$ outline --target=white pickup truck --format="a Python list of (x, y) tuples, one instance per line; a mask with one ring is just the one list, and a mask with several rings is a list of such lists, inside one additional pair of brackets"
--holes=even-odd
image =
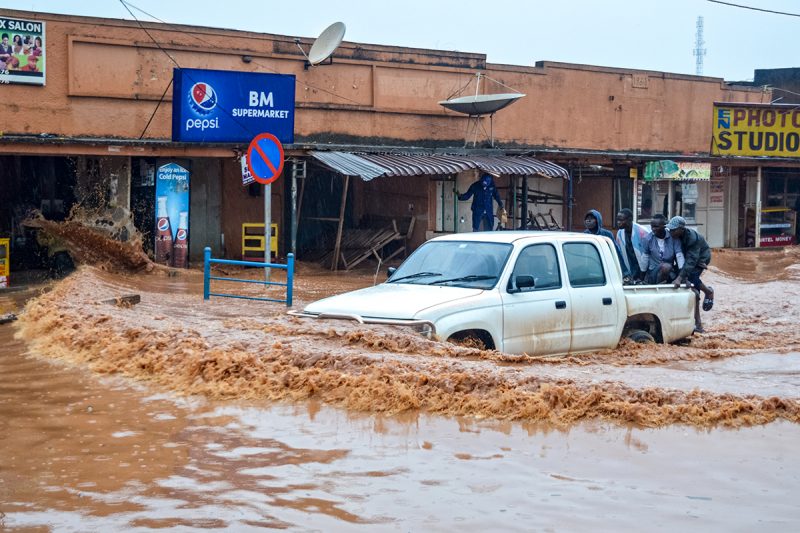
[(442, 236), (426, 242), (395, 270), (390, 269), (390, 279), (379, 285), (323, 299), (291, 313), (298, 316), (324, 318), (344, 318), (366, 323), (394, 324), (415, 327), (428, 336), (457, 342), (470, 338), (481, 341), (486, 348), (515, 354), (550, 355), (577, 353), (615, 347), (624, 336), (639, 341), (673, 342), (691, 335), (694, 328), (694, 293), (687, 288), (665, 285), (623, 286), (621, 268), (612, 242), (608, 238), (579, 233), (499, 231)]

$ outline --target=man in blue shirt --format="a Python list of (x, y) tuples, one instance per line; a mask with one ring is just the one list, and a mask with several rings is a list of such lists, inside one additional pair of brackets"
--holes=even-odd
[(483, 224), (485, 230), (491, 231), (493, 228), (494, 212), (493, 207), (493, 199), (498, 203), (499, 208), (504, 208), (491, 174), (484, 174), (481, 179), (471, 184), (471, 185), (466, 193), (457, 195), (460, 201), (465, 201), (473, 197), (471, 208), (472, 212), (472, 227), (474, 232), (481, 231), (481, 225)]
[(647, 260), (647, 270), (645, 276), (646, 284), (657, 284), (671, 282), (684, 265), (684, 258), (680, 240), (672, 238), (670, 233), (666, 229), (666, 218), (661, 212), (652, 216), (651, 225), (651, 232), (644, 241), (644, 253)]

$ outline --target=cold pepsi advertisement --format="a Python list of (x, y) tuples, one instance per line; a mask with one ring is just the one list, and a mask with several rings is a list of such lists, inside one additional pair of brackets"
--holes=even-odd
[(168, 163), (157, 168), (155, 188), (156, 200), (155, 256), (155, 263), (182, 268), (188, 268), (189, 210), (189, 202), (190, 174), (188, 170), (175, 163)]
[(294, 143), (295, 95), (295, 75), (290, 75), (196, 69), (174, 69), (172, 140), (182, 142), (248, 142), (261, 133), (272, 133), (283, 143)]

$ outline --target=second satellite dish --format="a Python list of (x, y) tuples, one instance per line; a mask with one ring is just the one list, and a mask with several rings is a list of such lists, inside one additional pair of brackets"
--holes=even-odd
[(309, 51), (308, 55), (306, 55), (307, 63), (306, 67), (318, 65), (330, 57), (343, 40), (345, 34), (346, 28), (345, 24), (341, 22), (335, 22), (326, 28), (314, 42)]

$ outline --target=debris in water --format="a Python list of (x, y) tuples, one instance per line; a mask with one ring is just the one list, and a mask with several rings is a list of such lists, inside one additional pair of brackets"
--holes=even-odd
[(119, 307), (128, 308), (141, 302), (141, 296), (137, 294), (133, 295), (121, 296), (109, 299), (103, 300), (102, 299), (102, 303), (108, 304), (115, 305)]

